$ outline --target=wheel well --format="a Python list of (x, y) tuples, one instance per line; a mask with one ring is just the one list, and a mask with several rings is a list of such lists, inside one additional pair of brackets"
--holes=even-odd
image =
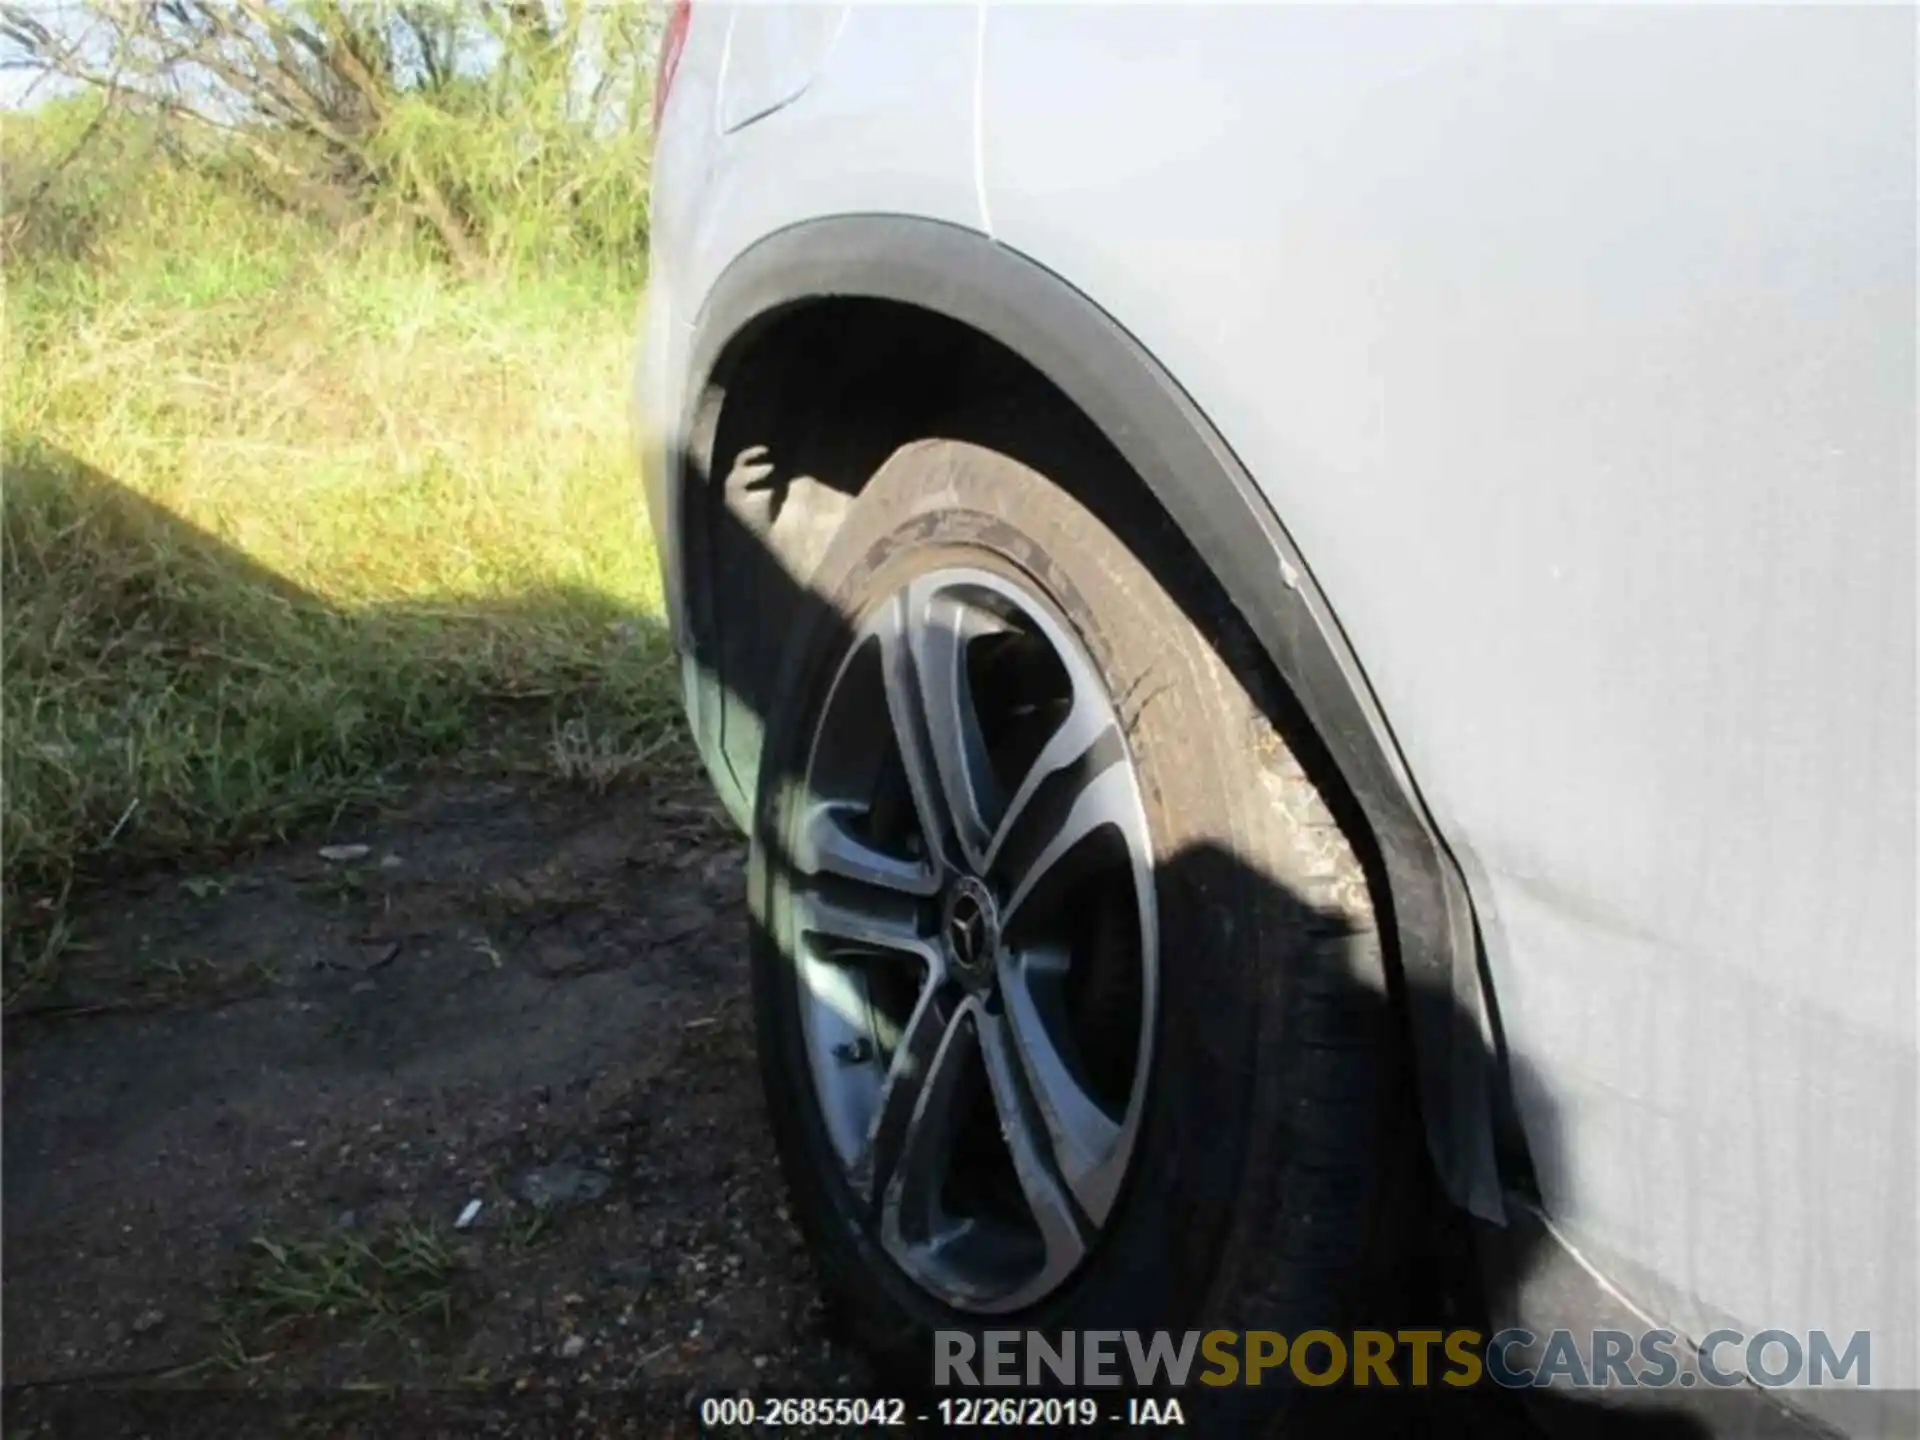
[[(805, 585), (856, 497), (888, 457), (903, 444), (933, 436), (973, 441), (1018, 459), (1072, 494), (1139, 554), (1152, 554), (1159, 577), (1234, 671), (1254, 688), (1270, 718), (1320, 790), (1365, 866), (1398, 989), (1391, 900), (1377, 844), (1350, 787), (1286, 683), (1207, 565), (1143, 480), (1071, 398), (1015, 352), (967, 324), (930, 310), (892, 300), (848, 297), (803, 301), (759, 320), (727, 347), (712, 374), (706, 407), (711, 444), (700, 446), (712, 481), (689, 509), (690, 608), (697, 644), (713, 656), (729, 690), (764, 719), (765, 701), (750, 692), (778, 670), (785, 628), (759, 619), (783, 613), (769, 586), (788, 596)], [(755, 772), (759, 737), (735, 734), (748, 752), (729, 756), (742, 778)]]
[[(790, 577), (803, 583), (823, 553), (848, 506), (891, 453), (906, 442), (938, 435), (969, 439), (983, 425), (1010, 434), (1010, 416), (1023, 416), (1022, 431), (1078, 426), (1084, 441), (1098, 436), (1047, 378), (994, 340), (937, 312), (886, 300), (844, 297), (797, 304), (757, 323), (725, 352), (711, 382), (719, 402), (711, 454), (712, 500), (770, 551)], [(715, 581), (723, 587), (735, 568), (731, 557), (716, 555)], [(1114, 455), (1113, 474), (1127, 471)]]
[[(777, 653), (795, 616), (770, 609), (711, 553), (730, 539), (779, 601), (804, 605), (815, 562), (853, 495), (899, 442), (943, 432), (978, 438), (1028, 462), (1107, 518), (1131, 545), (1141, 526), (1157, 531), (1156, 572), (1234, 667), (1257, 691), (1368, 865), (1381, 920), (1392, 907), (1390, 954), (1412, 1036), (1429, 1150), (1448, 1197), (1496, 1224), (1505, 1212), (1493, 1130), (1506, 1084), (1500, 1056), (1484, 1053), (1477, 1014), (1495, 1007), (1475, 946), (1471, 898), (1424, 806), (1332, 605), (1251, 475), (1195, 403), (1123, 326), (1070, 284), (1014, 251), (964, 227), (896, 214), (812, 219), (766, 236), (733, 260), (704, 298), (691, 340), (699, 382), (669, 497), (680, 554), (672, 558), (692, 717), (715, 780), (738, 820), (758, 779), (757, 735), (734, 746), (732, 715), (748, 730), (771, 696), (776, 664), (736, 664), (738, 656)], [(719, 666), (712, 599), (725, 574), (729, 662)], [(1077, 432), (1084, 468), (1048, 463), (1043, 451)], [(1208, 564), (1167, 562), (1191, 554), (1190, 538)], [(759, 535), (726, 504), (731, 490)]]
[[(937, 312), (889, 300), (848, 297), (799, 303), (755, 324), (724, 353), (709, 383), (712, 421), (704, 515), (689, 514), (691, 554), (708, 553), (711, 594), (750, 605), (752, 576), (772, 557), (787, 584), (805, 585), (851, 504), (889, 455), (910, 441), (936, 437), (974, 441), (1019, 459), (1065, 489), (1136, 548), (1145, 543), (1180, 572), (1162, 579), (1182, 587), (1181, 601), (1207, 612), (1203, 630), (1240, 650), (1251, 643), (1210, 573), (1143, 481), (1068, 396), (1025, 360), (989, 336)], [(695, 639), (718, 644), (727, 675), (765, 673), (741, 646), (778, 646), (768, 627), (734, 625), (694, 604)], [(1247, 652), (1233, 657), (1238, 663), (1257, 663)]]

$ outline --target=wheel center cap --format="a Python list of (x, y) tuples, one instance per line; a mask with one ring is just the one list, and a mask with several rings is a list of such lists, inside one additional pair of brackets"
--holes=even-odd
[(944, 946), (960, 980), (974, 986), (983, 986), (990, 982), (1001, 941), (1000, 917), (992, 893), (984, 883), (972, 876), (959, 876), (952, 882), (945, 895), (942, 931)]

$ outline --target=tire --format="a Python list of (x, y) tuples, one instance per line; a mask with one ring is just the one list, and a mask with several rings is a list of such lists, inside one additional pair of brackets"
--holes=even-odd
[[(1231, 619), (1197, 624), (1182, 561), (1147, 524), (1125, 526), (1134, 546), (1048, 478), (992, 449), (934, 439), (897, 450), (862, 493), (810, 581), (820, 618), (794, 644), (768, 720), (750, 863), (756, 1020), (767, 1106), (798, 1219), (837, 1315), (893, 1384), (927, 1385), (936, 1330), (1340, 1329), (1373, 1303), (1397, 1230), (1390, 1193), (1404, 1186), (1408, 1140), (1396, 1064), (1398, 1032), (1364, 871), (1326, 803), (1268, 717), (1259, 681), (1225, 665), (1216, 646)], [(855, 720), (822, 721), (851, 677), (858, 624), (906, 586), (961, 572), (1006, 582), (1072, 638), (1113, 704), (1151, 849), (1149, 924), (1134, 953), (1158, 957), (1143, 1027), (1145, 1062), (1124, 1175), (1081, 1260), (1045, 1291), (985, 1313), (906, 1269), (889, 1243), (858, 1161), (854, 1180), (818, 1075), (816, 1004), (801, 954), (813, 875), (806, 867), (814, 769), (839, 735), (854, 744)], [(932, 922), (946, 956), (967, 941), (948, 887)], [(972, 1023), (986, 1028), (993, 999), (983, 999)], [(1267, 1376), (1268, 1401), (1285, 1374)]]

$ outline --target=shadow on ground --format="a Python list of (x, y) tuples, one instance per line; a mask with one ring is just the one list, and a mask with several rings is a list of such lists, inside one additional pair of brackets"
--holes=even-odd
[[(688, 1390), (776, 1378), (814, 1391), (857, 1383), (857, 1360), (830, 1347), (765, 1144), (744, 1009), (742, 848), (680, 750), (645, 765), (621, 763), (560, 723), (594, 709), (592, 664), (544, 673), (553, 694), (462, 693), (473, 650), (545, 624), (597, 628), (650, 664), (663, 653), (657, 628), (571, 592), (450, 615), (407, 606), (347, 617), (81, 462), (41, 447), (8, 473), (9, 661), (56, 649), (34, 622), (82, 627), (58, 643), (132, 646), (135, 662), (244, 699), (261, 673), (298, 682), (306, 657), (405, 646), (415, 670), (341, 676), (368, 743), (429, 711), (490, 743), (498, 725), (503, 753), (388, 786), (292, 843), (259, 848), (238, 834), (180, 864), (128, 845), (85, 858), (60, 969), (8, 1015), (5, 1066), (6, 1409), (8, 1433), (112, 1433), (121, 1428), (250, 1433), (283, 1420), (334, 1433), (387, 1386), (443, 1393), (597, 1395), (619, 1386), (671, 1397), (666, 1422), (684, 1421)], [(84, 592), (85, 603), (33, 606), (22, 582)], [(305, 1396), (321, 1414), (259, 1404), (258, 1395)], [(504, 1403), (514, 1429), (539, 1405)], [(526, 729), (537, 742), (532, 764), (518, 764)]]

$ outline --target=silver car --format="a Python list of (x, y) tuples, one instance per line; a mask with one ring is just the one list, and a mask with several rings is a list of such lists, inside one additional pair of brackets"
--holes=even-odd
[[(767, 1096), (783, 1165), (826, 1288), (881, 1366), (921, 1375), (942, 1330), (1337, 1326), (1386, 1316), (1410, 1272), (1486, 1305), (1486, 1325), (1674, 1331), (1714, 1385), (1704, 1419), (1915, 1433), (1916, 1358), (1915, 38), (1909, 9), (705, 4), (673, 8), (661, 62), (650, 289), (636, 399), (648, 434), (647, 491), (692, 728), (715, 785), (752, 840), (753, 966)], [(1822, 1388), (1749, 1340), (1773, 1331), (1806, 1349), (1867, 1334), (1871, 1360)]]

